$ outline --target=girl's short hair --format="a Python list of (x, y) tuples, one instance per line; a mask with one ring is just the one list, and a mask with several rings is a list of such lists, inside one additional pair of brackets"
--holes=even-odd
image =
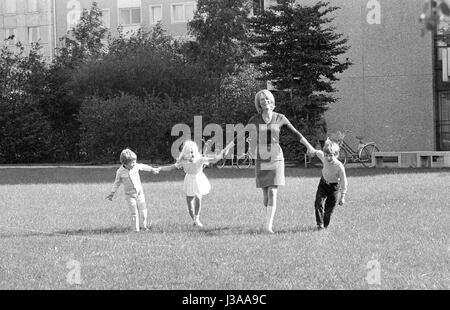
[(127, 148), (122, 151), (120, 155), (120, 162), (124, 165), (125, 165), (133, 161), (137, 160), (137, 156), (134, 152)]
[(261, 113), (262, 110), (260, 105), (259, 98), (263, 96), (268, 99), (273, 107), (275, 107), (275, 99), (273, 95), (269, 90), (265, 89), (256, 93), (255, 98), (255, 107), (258, 113)]
[(333, 154), (337, 156), (339, 155), (340, 148), (338, 144), (328, 138), (327, 139), (324, 144), (322, 151), (325, 153)]
[(177, 160), (177, 162), (180, 162), (188, 152), (193, 151), (194, 158), (196, 158), (200, 157), (200, 154), (198, 146), (194, 141), (188, 140), (184, 142), (182, 150)]

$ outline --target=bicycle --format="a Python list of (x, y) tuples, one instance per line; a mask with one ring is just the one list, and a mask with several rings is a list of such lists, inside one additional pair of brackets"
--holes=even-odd
[[(250, 139), (246, 137), (245, 142), (245, 147), (246, 151), (242, 154), (238, 156), (233, 154), (231, 158), (231, 167), (235, 166), (240, 169), (249, 168), (254, 164), (254, 158), (251, 152), (250, 151)], [(222, 168), (225, 166), (227, 159), (225, 158), (220, 160), (216, 163), (216, 167), (218, 168)]]
[[(359, 140), (357, 150), (352, 149), (349, 144), (344, 141), (345, 134), (338, 132), (335, 139), (338, 144), (340, 148), (338, 159), (345, 165), (346, 165), (348, 161), (360, 163), (367, 168), (372, 167), (372, 153), (380, 151), (378, 147), (375, 142), (368, 142), (366, 143), (363, 141), (364, 137), (360, 136), (355, 136), (355, 138)], [(351, 133), (350, 129), (345, 131)]]

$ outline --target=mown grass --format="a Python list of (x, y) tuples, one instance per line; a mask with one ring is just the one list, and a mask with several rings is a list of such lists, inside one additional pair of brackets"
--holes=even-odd
[[(320, 172), (317, 168), (309, 169), (287, 168), (287, 184), (279, 192), (279, 205), (274, 224), (275, 235), (266, 234), (261, 230), (264, 220), (261, 192), (255, 188), (253, 170), (221, 169), (206, 169), (213, 191), (205, 198), (202, 213), (203, 230), (193, 227), (188, 216), (182, 191), (183, 173), (179, 171), (157, 175), (141, 173), (152, 223), (152, 231), (136, 233), (128, 231), (129, 213), (121, 191), (112, 203), (105, 200), (113, 181), (115, 168), (102, 167), (68, 168), (0, 168), (0, 289), (129, 289), (232, 290), (353, 289), (450, 289), (450, 283), (450, 203), (450, 169), (348, 169), (349, 191), (346, 206), (336, 208), (329, 230), (316, 232), (313, 203)], [(72, 259), (80, 263), (81, 285), (66, 280), (73, 267), (67, 265)], [(372, 262), (377, 262), (381, 272), (379, 284), (368, 281)]]

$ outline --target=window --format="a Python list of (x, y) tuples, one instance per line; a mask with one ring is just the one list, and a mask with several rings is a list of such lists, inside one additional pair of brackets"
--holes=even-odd
[(174, 4), (173, 3), (171, 13), (172, 19), (172, 23), (185, 23), (193, 19), (195, 8), (195, 4), (193, 1), (192, 3)]
[(103, 25), (108, 28), (110, 28), (110, 10), (108, 9), (104, 9), (100, 12), (102, 12), (102, 17), (101, 17)]
[(133, 25), (140, 24), (141, 22), (141, 9), (139, 8), (121, 8), (119, 11), (119, 24), (124, 25)]
[(37, 0), (27, 0), (27, 6), (28, 12), (36, 12), (38, 11), (37, 6)]
[(16, 12), (16, 0), (6, 0), (5, 2), (6, 10), (6, 14), (15, 14)]
[(150, 24), (155, 24), (160, 21), (162, 20), (162, 6), (160, 5), (156, 6), (150, 6)]
[(6, 35), (5, 37), (7, 41), (8, 46), (9, 45), (15, 45), (17, 42), (17, 38), (16, 29), (14, 28), (8, 28), (10, 29), (6, 29)]
[(253, 16), (255, 16), (259, 15), (263, 12), (264, 8), (264, 0), (253, 0), (252, 6)]
[(438, 108), (439, 112), (438, 115), (439, 119), (437, 121), (437, 130), (439, 146), (440, 151), (450, 151), (450, 92), (448, 91), (438, 92), (439, 96)]
[(40, 40), (40, 27), (28, 27), (28, 42), (29, 44), (37, 42)]

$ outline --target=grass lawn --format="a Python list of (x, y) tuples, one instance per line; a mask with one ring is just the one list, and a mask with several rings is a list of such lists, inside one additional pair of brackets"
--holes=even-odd
[[(113, 202), (105, 200), (113, 182), (116, 168), (101, 167), (71, 168), (19, 168), (1, 167), (0, 175), (0, 289), (122, 289), (233, 290), (352, 289), (450, 289), (450, 169), (348, 169), (349, 188), (346, 205), (335, 210), (328, 230), (316, 232), (313, 203), (320, 174), (320, 168), (303, 169), (291, 168), (286, 169), (287, 185), (280, 189), (273, 236), (261, 231), (265, 219), (261, 191), (256, 189), (253, 170), (223, 169), (205, 169), (213, 188), (205, 198), (201, 219), (205, 226), (202, 230), (192, 226), (185, 204), (185, 198), (182, 192), (183, 173), (179, 171), (157, 175), (141, 172), (152, 228), (149, 232), (129, 232), (129, 215), (121, 187)], [(81, 284), (73, 283), (79, 271)]]

